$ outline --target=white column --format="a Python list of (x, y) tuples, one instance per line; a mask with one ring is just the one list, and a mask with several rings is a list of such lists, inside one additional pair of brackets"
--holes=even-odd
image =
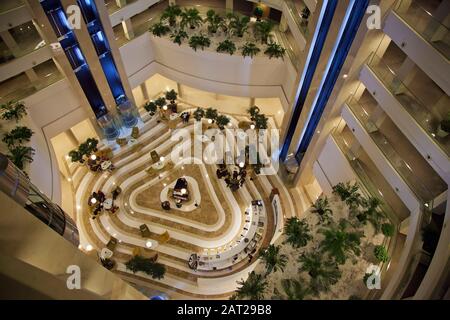
[(282, 32), (286, 32), (288, 28), (288, 26), (287, 21), (284, 14), (283, 13), (280, 20), (279, 29)]
[(122, 26), (124, 31), (125, 37), (129, 40), (133, 39), (134, 37), (134, 32), (133, 27), (131, 21), (131, 19), (126, 19), (122, 21)]
[(183, 91), (182, 86), (178, 81), (177, 83), (177, 89), (178, 97), (181, 98), (183, 97)]
[(255, 98), (254, 97), (250, 97), (249, 102), (249, 107), (251, 107), (255, 106)]
[(144, 100), (148, 101), (149, 99), (148, 91), (146, 87), (145, 82), (141, 84), (140, 83), (140, 87), (143, 95)]
[(226, 10), (229, 11), (233, 11), (233, 0), (226, 0)]

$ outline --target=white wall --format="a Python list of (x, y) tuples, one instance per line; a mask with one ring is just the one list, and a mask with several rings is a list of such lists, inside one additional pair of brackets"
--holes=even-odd
[(179, 46), (166, 39), (154, 37), (148, 32), (121, 47), (120, 49), (126, 72), (130, 80), (131, 87), (135, 88), (156, 73), (186, 85), (206, 91), (233, 96), (265, 98), (272, 97), (279, 97), (282, 102), (284, 110), (288, 110), (290, 97), (295, 85), (296, 72), (288, 59), (269, 59), (265, 57), (245, 58), (237, 54), (232, 56), (211, 51), (194, 51), (186, 45)]

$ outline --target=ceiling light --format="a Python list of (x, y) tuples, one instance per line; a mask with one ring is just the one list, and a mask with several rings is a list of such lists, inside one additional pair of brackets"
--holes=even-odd
[(87, 252), (88, 251), (91, 251), (93, 249), (92, 245), (88, 244), (86, 247)]
[(94, 153), (93, 156), (92, 154), (90, 158), (93, 160), (96, 160), (97, 158), (97, 157)]
[(145, 244), (147, 248), (151, 248), (152, 247), (152, 243), (149, 239), (148, 242), (147, 240)]

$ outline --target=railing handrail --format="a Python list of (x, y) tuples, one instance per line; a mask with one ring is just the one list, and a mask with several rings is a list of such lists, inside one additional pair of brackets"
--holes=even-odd
[[(410, 9), (413, 6), (419, 9), (420, 10), (427, 16), (439, 25), (448, 30), (449, 30), (449, 27), (443, 24), (443, 23), (433, 16), (433, 14), (428, 11), (422, 6), (414, 0), (412, 1), (410, 1), (410, 5), (406, 10)], [(399, 0), (399, 1), (398, 5), (393, 8), (394, 11), (400, 15), (405, 12), (402, 12), (400, 11), (401, 3), (405, 1), (403, 0)]]
[[(434, 197), (428, 192), (428, 188), (419, 180), (416, 179), (414, 183), (412, 183), (408, 180), (411, 179), (407, 177), (397, 168), (398, 166), (393, 163), (388, 156), (381, 147), (379, 147), (377, 143), (373, 137), (369, 134), (371, 138), (375, 143), (391, 164), (392, 166), (410, 188), (417, 198), (423, 203), (430, 202)], [(364, 128), (365, 124), (360, 120), (356, 110), (353, 110), (352, 103), (359, 105), (365, 111), (364, 104), (359, 101), (352, 95), (347, 99), (346, 103), (354, 114), (356, 118), (360, 121)], [(397, 156), (400, 161), (401, 161), (402, 165), (408, 169), (412, 172), (412, 169), (409, 169), (409, 165), (406, 162), (390, 144), (391, 143), (387, 142), (391, 148), (393, 153)], [(417, 185), (425, 194), (428, 194), (429, 198), (428, 200), (424, 199), (415, 189), (417, 189)], [(368, 118), (367, 121), (371, 121)]]

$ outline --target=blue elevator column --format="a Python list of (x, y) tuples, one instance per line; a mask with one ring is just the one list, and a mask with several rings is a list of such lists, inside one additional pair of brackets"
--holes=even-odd
[(353, 42), (362, 20), (366, 12), (370, 0), (352, 0), (348, 7), (344, 21), (341, 25), (340, 32), (335, 44), (334, 49), (330, 58), (319, 89), (317, 93), (307, 121), (306, 127), (302, 133), (300, 143), (296, 153), (296, 158), (299, 164), (301, 162), (313, 137), (320, 119), (327, 104), (341, 70), (344, 64), (351, 46)]
[(90, 36), (109, 86), (116, 103), (120, 116), (124, 126), (130, 128), (137, 124), (139, 116), (136, 108), (126, 95), (120, 76), (111, 51), (109, 43), (104, 31), (97, 8), (93, 0), (76, 0), (80, 8)]
[(45, 12), (62, 48), (85, 95), (94, 113), (98, 123), (102, 127), (104, 135), (107, 139), (112, 140), (119, 136), (119, 129), (117, 125), (109, 114), (102, 97), (92, 75), (91, 71), (74, 33), (70, 26), (65, 12), (59, 0), (42, 0), (41, 5)]

